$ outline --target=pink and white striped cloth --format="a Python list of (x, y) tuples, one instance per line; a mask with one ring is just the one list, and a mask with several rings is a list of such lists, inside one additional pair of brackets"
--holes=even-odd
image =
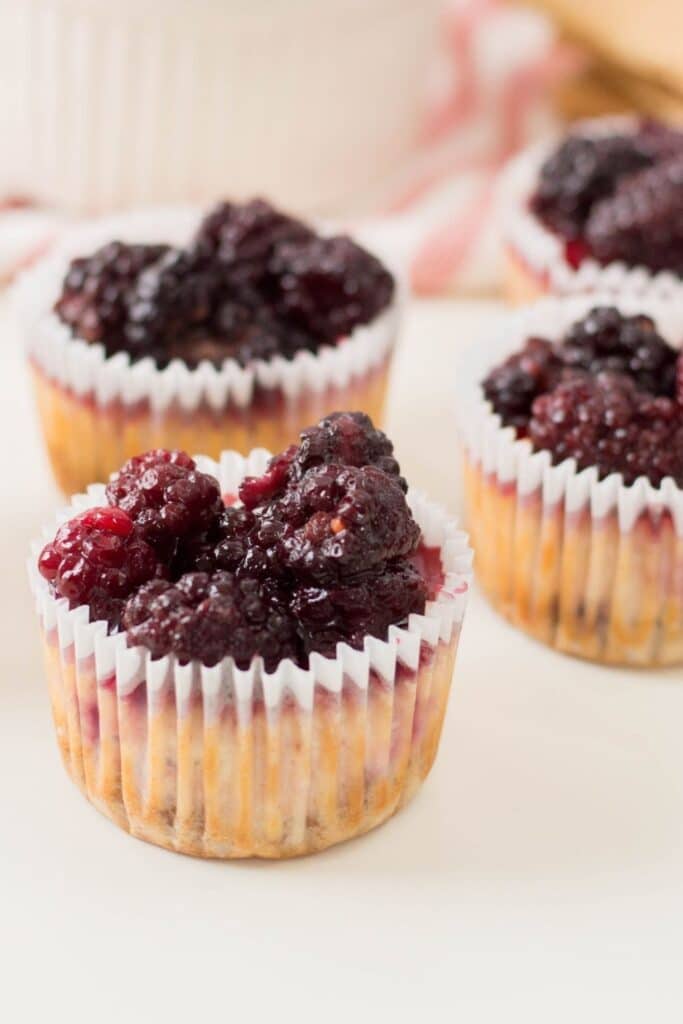
[[(374, 211), (362, 224), (409, 269), (410, 284), (418, 295), (434, 295), (456, 290), (483, 293), (495, 290), (498, 279), (498, 190), (501, 167), (516, 150), (555, 125), (547, 98), (547, 88), (575, 64), (575, 57), (557, 44), (551, 25), (539, 14), (496, 0), (450, 0), (443, 13), (442, 54), (437, 67), (419, 150), (408, 166), (362, 207)], [(66, 222), (58, 211), (44, 210), (15, 199), (0, 205), (0, 282), (6, 282), (47, 248)]]
[(22, 198), (16, 197), (9, 197), (0, 202), (0, 287), (8, 283), (22, 270), (29, 266), (48, 250), (53, 241), (59, 236), (65, 222), (63, 217), (53, 211), (43, 209)]
[(578, 56), (558, 41), (551, 25), (542, 15), (495, 0), (452, 0), (443, 12), (442, 59), (435, 95), (427, 116), (421, 153), (383, 204), (387, 230), (393, 233), (395, 245), (402, 243), (414, 292), (421, 295), (437, 295), (448, 291), (489, 292), (497, 289), (500, 263), (499, 210), (501, 169), (518, 149), (558, 126), (548, 98), (548, 88), (577, 67)]

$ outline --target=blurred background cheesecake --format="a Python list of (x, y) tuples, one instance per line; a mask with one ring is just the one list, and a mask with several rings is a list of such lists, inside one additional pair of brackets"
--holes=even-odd
[(417, 145), (427, 71), (436, 51), (439, 0), (266, 0), (0, 0), (0, 61), (3, 83), (0, 111), (3, 133), (0, 190), (24, 193), (74, 212), (100, 212), (133, 204), (212, 200), (226, 194), (241, 198), (262, 192), (276, 202), (307, 212), (344, 208), (356, 195), (383, 180)]
[(366, 228), (404, 262), (418, 294), (495, 291), (499, 283), (500, 170), (517, 150), (574, 118), (625, 109), (674, 118), (683, 112), (683, 69), (679, 58), (683, 11), (680, 0), (603, 0), (537, 0), (529, 5), (495, 0), (49, 0), (0, 0), (0, 282), (47, 246), (64, 220), (145, 204), (207, 203), (226, 196), (241, 198), (261, 194), (301, 215), (331, 218)]

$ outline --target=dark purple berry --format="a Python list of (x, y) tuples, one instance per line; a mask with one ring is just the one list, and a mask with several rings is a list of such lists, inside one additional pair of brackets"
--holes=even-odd
[(301, 241), (311, 238), (313, 233), (305, 224), (277, 210), (263, 199), (254, 199), (245, 203), (221, 202), (202, 221), (195, 239), (198, 248), (213, 257), (238, 295), (245, 291), (249, 295), (254, 288), (259, 289), (267, 286), (270, 273), (270, 263), (277, 244), (289, 241)]
[(299, 449), (294, 445), (271, 458), (264, 473), (258, 477), (246, 477), (242, 482), (239, 489), (239, 498), (247, 508), (251, 509), (270, 501), (283, 492), (289, 481), (290, 467)]
[(515, 427), (520, 436), (528, 435), (536, 449), (550, 450), (556, 463), (573, 456), (580, 468), (596, 465), (602, 477), (612, 472), (621, 472), (627, 484), (644, 475), (656, 486), (666, 475), (681, 481), (683, 472), (683, 358), (658, 334), (654, 322), (645, 315), (625, 316), (613, 307), (596, 307), (569, 328), (564, 338), (554, 345), (540, 339), (530, 339), (521, 353), (513, 355), (489, 374), (483, 385), (485, 394), (505, 425)]
[(374, 465), (390, 476), (396, 478), (403, 490), (407, 490), (407, 484), (400, 474), (400, 467), (393, 454), (393, 444), (382, 431), (376, 429), (369, 416), (362, 412), (335, 412), (301, 433), (298, 447), (291, 463), (291, 477), (298, 480), (309, 470), (320, 465), (335, 463), (356, 467)]
[(129, 643), (144, 645), (155, 658), (172, 653), (183, 663), (196, 659), (211, 666), (230, 654), (243, 669), (259, 654), (270, 671), (285, 657), (305, 667), (313, 650), (331, 655), (341, 640), (360, 648), (366, 636), (385, 637), (390, 624), (403, 624), (411, 613), (424, 611), (430, 575), (412, 561), (422, 537), (409, 509), (390, 441), (361, 413), (337, 413), (301, 434), (301, 443), (274, 457), (262, 477), (244, 481), (245, 504), (223, 505), (216, 479), (200, 472), (185, 452), (153, 450), (128, 461), (106, 488), (110, 507), (90, 510), (63, 527), (41, 555), (38, 567), (55, 592), (75, 605), (89, 604), (91, 615), (127, 629)]
[(327, 586), (303, 584), (294, 590), (291, 607), (300, 624), (304, 649), (307, 654), (317, 652), (329, 657), (334, 657), (337, 643), (343, 641), (358, 649), (362, 649), (365, 637), (372, 636), (386, 640), (389, 626), (405, 624), (410, 614), (424, 612), (427, 595), (427, 584), (420, 572), (408, 561), (398, 560), (339, 583)]
[(335, 412), (301, 433), (298, 446), (293, 446), (271, 459), (265, 473), (259, 478), (247, 477), (240, 486), (240, 498), (247, 507), (252, 508), (279, 495), (290, 482), (300, 480), (308, 470), (324, 464), (335, 463), (350, 466), (375, 465), (388, 475), (396, 478), (403, 490), (407, 490), (407, 484), (400, 474), (400, 467), (393, 454), (393, 445), (382, 431), (376, 429), (370, 418), (363, 412)]
[(308, 577), (314, 580), (336, 579), (368, 569), (385, 561), (411, 554), (419, 543), (420, 531), (409, 509), (402, 489), (397, 480), (373, 466), (356, 467), (328, 464), (311, 469), (268, 508), (265, 519), (271, 522), (277, 556), (284, 569), (299, 577)]
[(122, 345), (130, 295), (141, 272), (157, 261), (168, 251), (168, 247), (160, 245), (132, 245), (115, 241), (102, 247), (90, 256), (73, 260), (65, 277), (62, 292), (55, 305), (55, 311), (61, 320), (69, 326), (75, 335), (89, 342), (102, 342), (108, 349), (115, 350)]
[(582, 370), (594, 375), (602, 371), (610, 371), (627, 374), (639, 388), (657, 395), (673, 397), (677, 353), (658, 333), (652, 319), (645, 315), (625, 316), (614, 307), (595, 307), (582, 319), (571, 326), (564, 339), (556, 348), (557, 355), (566, 367)]
[(178, 546), (172, 565), (172, 577), (177, 578), (187, 572), (197, 571), (210, 573), (217, 569), (235, 571), (242, 565), (249, 551), (251, 534), (257, 524), (256, 517), (247, 509), (240, 506), (232, 506), (222, 510), (206, 531), (183, 539)]
[(348, 239), (318, 239), (309, 227), (258, 199), (242, 204), (222, 203), (205, 218), (191, 244), (184, 248), (111, 243), (89, 257), (72, 261), (54, 310), (78, 337), (90, 342), (103, 342), (109, 355), (126, 351), (133, 361), (151, 357), (160, 368), (177, 358), (193, 368), (204, 360), (219, 366), (230, 358), (244, 366), (277, 357), (291, 359), (301, 351), (317, 352), (321, 345), (341, 337), (357, 324), (365, 322), (389, 304), (394, 282), (378, 261)]
[(537, 187), (531, 201), (531, 209), (546, 225), (567, 239), (576, 239), (582, 235), (584, 226), (594, 204), (613, 193), (620, 179), (653, 164), (653, 157), (636, 132), (625, 136), (618, 135), (598, 137), (570, 135), (542, 166)]
[(534, 399), (554, 386), (561, 373), (562, 365), (550, 342), (537, 338), (529, 338), (521, 352), (513, 354), (488, 374), (483, 383), (484, 394), (505, 425), (524, 430), (528, 421)]
[(633, 381), (623, 374), (601, 373), (596, 377), (582, 375), (563, 381), (550, 393), (536, 399), (528, 429), (529, 436), (536, 449), (550, 451), (556, 464), (570, 457), (575, 459), (579, 469), (597, 465), (601, 478), (615, 472), (621, 473), (625, 484), (631, 484), (639, 477), (645, 476), (657, 487), (665, 477), (672, 477), (679, 486), (683, 486), (683, 407), (669, 398), (657, 397), (637, 389)]
[(602, 265), (621, 260), (630, 266), (641, 265), (655, 272), (666, 269), (683, 277), (683, 150), (646, 170), (623, 181), (612, 196), (595, 205), (586, 224), (586, 238), (592, 254)]
[(521, 352), (515, 353), (488, 374), (483, 383), (484, 394), (505, 424), (524, 433), (535, 397), (553, 390), (560, 381), (578, 373), (595, 374), (605, 371), (627, 374), (640, 389), (665, 397), (674, 397), (677, 353), (658, 333), (654, 322), (646, 315), (626, 316), (614, 307), (596, 307), (571, 326), (563, 339), (556, 344), (537, 338), (529, 338)]
[(212, 526), (223, 508), (218, 483), (214, 478), (197, 470), (194, 462), (186, 453), (159, 449), (132, 458), (112, 478), (106, 489), (108, 502), (123, 509), (134, 521), (141, 536), (168, 560), (174, 556), (179, 542), (202, 534)]
[(182, 664), (196, 659), (208, 666), (218, 663), (223, 657), (231, 655), (240, 669), (248, 668), (254, 656), (262, 656), (267, 670), (273, 670), (282, 659), (299, 657), (299, 647), (295, 621), (283, 596), (275, 588), (255, 579), (239, 578), (227, 572), (215, 572), (212, 576), (205, 573), (186, 574), (175, 584), (156, 581), (140, 589), (127, 603), (123, 616), (123, 625), (128, 631), (129, 645), (143, 644), (156, 659), (173, 652)]
[(193, 332), (204, 328), (211, 315), (217, 300), (219, 282), (216, 272), (196, 251), (172, 249), (141, 273), (130, 293), (124, 335), (129, 350), (134, 356), (153, 355), (160, 366), (172, 359), (171, 347), (192, 337)]
[(335, 341), (351, 333), (355, 327), (368, 323), (391, 301), (394, 289), (394, 279), (377, 259), (345, 235), (278, 244), (270, 266), (278, 283), (281, 310), (288, 320), (323, 340)]
[(105, 619), (113, 629), (119, 627), (124, 601), (129, 595), (143, 584), (164, 574), (165, 570), (156, 553), (138, 534), (130, 517), (118, 507), (91, 508), (60, 527), (53, 541), (44, 547), (38, 562), (39, 570), (58, 596), (67, 599), (71, 608), (86, 604), (90, 606), (91, 620)]

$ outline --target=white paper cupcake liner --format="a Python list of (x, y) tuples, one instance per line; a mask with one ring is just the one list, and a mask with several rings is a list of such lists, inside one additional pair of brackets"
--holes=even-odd
[[(673, 272), (664, 271), (655, 273), (642, 266), (628, 266), (620, 261), (603, 266), (591, 258), (584, 259), (577, 270), (566, 261), (564, 240), (545, 227), (529, 208), (529, 202), (539, 177), (541, 166), (559, 144), (559, 138), (538, 142), (514, 158), (505, 172), (502, 224), (505, 245), (510, 253), (543, 284), (548, 293), (560, 295), (602, 291), (683, 302), (683, 281)], [(619, 131), (627, 131), (637, 123), (633, 118), (614, 117), (588, 120), (572, 126), (571, 133), (597, 136)]]
[[(211, 201), (227, 191), (234, 195), (267, 194), (295, 209), (310, 212), (353, 201), (384, 180), (413, 150), (420, 123), (420, 90), (435, 46), (438, 0), (381, 2), (371, 17), (359, 17), (358, 5), (336, 0), (319, 5), (279, 0), (266, 6), (217, 0), (6, 0), (0, 6), (0, 59), (5, 73), (0, 118), (3, 128), (3, 163), (0, 184), (75, 213), (92, 213), (152, 202)], [(338, 88), (340, 69), (352, 68), (342, 89)], [(389, 71), (400, 87), (386, 88)]]
[(670, 478), (655, 487), (644, 477), (627, 486), (616, 472), (601, 480), (595, 467), (579, 470), (572, 458), (554, 466), (549, 451), (534, 451), (528, 439), (518, 439), (514, 428), (504, 427), (483, 394), (481, 384), (488, 371), (534, 336), (558, 341), (569, 326), (596, 305), (615, 304), (625, 314), (645, 313), (652, 316), (666, 340), (680, 347), (683, 340), (683, 309), (668, 302), (597, 294), (543, 300), (510, 316), (496, 336), (466, 354), (459, 369), (457, 393), (459, 425), (465, 452), (465, 485), (469, 524), (481, 583), (494, 604), (513, 622), (559, 649), (599, 660), (630, 664), (678, 663), (683, 660), (683, 490)]
[[(470, 580), (471, 555), (466, 536), (441, 509), (415, 491), (407, 496), (427, 547), (439, 547), (444, 580), (434, 601), (428, 602), (424, 615), (411, 615), (407, 627), (390, 626), (386, 642), (368, 636), (361, 651), (340, 642), (333, 660), (314, 654), (306, 671), (287, 659), (269, 674), (258, 657), (247, 670), (240, 670), (229, 657), (210, 669), (195, 662), (181, 667), (173, 656), (154, 661), (144, 647), (128, 648), (125, 633), (109, 636), (104, 622), (89, 622), (87, 606), (69, 610), (66, 600), (55, 598), (35, 567), (42, 544), (54, 536), (54, 523), (32, 550), (28, 571), (41, 625), (56, 728), (68, 771), (94, 804), (132, 833), (174, 849), (205, 856), (287, 856), (320, 848), (373, 827), (408, 799), (430, 767), (436, 752)], [(226, 451), (218, 463), (198, 457), (199, 468), (218, 477), (222, 493), (235, 494), (244, 475), (262, 473), (270, 453), (259, 449), (246, 458)], [(57, 524), (89, 507), (105, 504), (104, 487), (95, 484), (58, 515)], [(337, 751), (337, 762), (325, 765), (319, 758), (319, 743)], [(184, 745), (186, 729), (192, 733), (189, 752)], [(329, 795), (327, 811), (321, 807), (322, 793)], [(233, 759), (243, 757), (238, 777)], [(299, 760), (302, 742), (307, 758)], [(362, 788), (351, 801), (350, 790)]]
[(394, 343), (399, 320), (400, 286), (390, 307), (369, 324), (354, 329), (349, 336), (333, 346), (323, 346), (314, 354), (304, 350), (290, 360), (280, 357), (243, 367), (235, 359), (226, 359), (219, 368), (205, 360), (193, 369), (177, 359), (160, 371), (150, 357), (133, 363), (126, 352), (107, 357), (103, 346), (78, 340), (52, 311), (71, 258), (88, 254), (108, 241), (188, 243), (203, 214), (191, 207), (146, 210), (103, 219), (71, 232), (48, 258), (21, 278), (15, 289), (16, 308), (30, 357), (48, 378), (79, 397), (92, 396), (100, 407), (118, 400), (129, 407), (145, 400), (156, 414), (176, 405), (187, 414), (204, 405), (215, 411), (248, 408), (256, 387), (280, 391), (291, 400), (304, 393), (344, 387), (350, 380), (364, 375), (385, 361)]

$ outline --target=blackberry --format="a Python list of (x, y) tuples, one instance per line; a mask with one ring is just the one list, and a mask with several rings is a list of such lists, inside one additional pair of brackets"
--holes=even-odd
[(70, 327), (75, 335), (91, 343), (102, 342), (109, 352), (121, 348), (128, 314), (128, 304), (139, 275), (168, 252), (168, 247), (161, 245), (130, 245), (116, 240), (102, 247), (90, 256), (73, 259), (65, 277), (61, 293), (54, 307), (57, 316)]
[(427, 585), (421, 573), (408, 561), (400, 559), (334, 585), (326, 586), (304, 584), (295, 589), (291, 604), (292, 610), (299, 622), (305, 654), (317, 652), (329, 657), (335, 657), (337, 643), (343, 641), (358, 649), (362, 649), (365, 637), (369, 635), (386, 640), (389, 626), (404, 624), (412, 613), (423, 614), (427, 595)]
[(264, 473), (258, 477), (246, 477), (242, 482), (239, 489), (239, 498), (247, 508), (251, 509), (270, 501), (284, 491), (288, 483), (291, 466), (298, 451), (298, 447), (294, 445), (271, 458)]
[(271, 460), (265, 474), (260, 478), (247, 477), (240, 487), (240, 498), (247, 507), (251, 508), (271, 499), (284, 490), (290, 480), (300, 480), (308, 470), (320, 465), (335, 463), (352, 466), (374, 465), (390, 476), (395, 477), (403, 490), (407, 491), (407, 483), (400, 475), (400, 467), (393, 455), (393, 445), (382, 431), (377, 430), (368, 416), (361, 412), (335, 412), (301, 433), (298, 446), (293, 446)]
[(586, 224), (586, 238), (593, 256), (603, 265), (620, 259), (629, 265), (642, 265), (653, 271), (669, 270), (683, 277), (683, 150), (636, 175), (631, 176), (618, 187), (614, 195), (595, 205)]
[(259, 654), (270, 671), (285, 657), (305, 666), (313, 650), (332, 655), (341, 640), (360, 648), (366, 635), (385, 637), (391, 623), (402, 624), (412, 612), (422, 612), (427, 598), (427, 575), (408, 559), (416, 553), (422, 535), (409, 509), (390, 442), (363, 413), (336, 413), (301, 434), (301, 443), (273, 457), (263, 477), (245, 481), (245, 503), (224, 507), (216, 479), (200, 472), (185, 452), (154, 450), (129, 460), (111, 480), (106, 491), (110, 507), (91, 510), (64, 526), (40, 556), (39, 568), (57, 594), (68, 598), (72, 605), (88, 604), (92, 615), (128, 631), (128, 643), (146, 646), (154, 658), (173, 653), (183, 664), (195, 658), (210, 666), (230, 654), (243, 669)]
[(108, 355), (127, 351), (133, 361), (150, 356), (160, 368), (177, 358), (193, 368), (205, 359), (219, 367), (228, 357), (245, 366), (258, 360), (291, 359), (300, 351), (316, 352), (322, 343), (335, 340), (382, 309), (391, 297), (394, 282), (379, 262), (347, 239), (318, 240), (310, 228), (258, 199), (242, 204), (222, 203), (205, 218), (188, 248), (113, 242), (88, 257), (72, 261), (54, 312), (82, 339), (104, 344)]
[(205, 327), (210, 318), (216, 301), (220, 282), (214, 269), (194, 250), (171, 249), (141, 273), (130, 293), (124, 335), (129, 350), (136, 357), (152, 355), (160, 366), (169, 361), (173, 345), (192, 336), (193, 331)]
[(302, 241), (282, 242), (277, 245), (271, 264), (271, 270), (277, 281), (279, 293), (279, 308), (288, 320), (319, 338), (331, 342), (350, 334), (355, 327), (369, 322), (390, 302), (394, 289), (394, 279), (377, 259), (346, 236), (315, 238)]
[(547, 226), (567, 239), (577, 239), (582, 235), (584, 226), (595, 203), (613, 193), (620, 179), (653, 164), (653, 158), (646, 145), (636, 133), (625, 136), (609, 136), (593, 138), (582, 136), (569, 136), (541, 167), (539, 182), (531, 201), (531, 209)]
[(300, 334), (295, 338), (289, 336), (286, 330), (267, 307), (255, 309), (227, 297), (217, 309), (212, 322), (212, 329), (224, 358), (235, 358), (241, 365), (245, 366), (258, 360), (269, 360), (279, 355), (289, 359), (300, 349), (310, 347), (310, 339), (306, 339)]
[(653, 321), (645, 315), (625, 316), (613, 307), (595, 307), (583, 318), (572, 325), (563, 339), (554, 345), (544, 339), (532, 338), (527, 341), (523, 350), (512, 355), (488, 374), (483, 383), (484, 394), (505, 425), (514, 427), (523, 435), (526, 430), (533, 403), (538, 396), (551, 392), (561, 382), (579, 376), (604, 372), (612, 372), (626, 375), (639, 389), (657, 396), (674, 398), (676, 390), (677, 353), (659, 334)]
[(241, 566), (248, 554), (250, 542), (250, 536), (256, 525), (256, 519), (248, 509), (238, 506), (232, 506), (222, 510), (206, 531), (184, 538), (179, 544), (172, 563), (172, 578), (177, 578), (189, 571), (212, 572), (217, 569), (235, 571)]
[(674, 397), (677, 353), (659, 334), (652, 319), (644, 315), (625, 316), (613, 307), (595, 307), (581, 320), (571, 326), (564, 339), (555, 350), (565, 366), (595, 374), (605, 370), (627, 374), (640, 389), (658, 395)]
[(522, 351), (511, 355), (503, 363), (492, 370), (484, 380), (483, 387), (485, 396), (506, 426), (512, 426), (523, 432), (526, 427), (531, 411), (532, 403), (537, 396), (551, 389), (559, 378), (562, 370), (562, 364), (551, 343), (543, 339), (534, 337), (528, 339)]
[(597, 376), (577, 375), (560, 383), (553, 391), (536, 399), (528, 427), (529, 437), (537, 450), (549, 450), (556, 464), (570, 457), (575, 459), (579, 470), (596, 465), (601, 478), (619, 472), (627, 485), (644, 475), (657, 487), (665, 477), (672, 477), (679, 486), (683, 486), (683, 407), (669, 398), (657, 396), (638, 390), (632, 380), (624, 374), (603, 372)]
[(258, 198), (241, 204), (229, 202), (221, 202), (204, 218), (195, 237), (195, 242), (200, 250), (213, 258), (219, 265), (224, 276), (236, 291), (253, 297), (268, 286), (270, 275), (270, 262), (277, 244), (287, 241), (303, 241), (314, 236), (312, 231), (303, 223), (277, 210), (266, 201)]
[(182, 360), (188, 366), (195, 367), (205, 360), (220, 368), (226, 359), (233, 359), (243, 366), (248, 366), (258, 360), (267, 361), (279, 356), (290, 360), (299, 352), (305, 350), (316, 352), (317, 341), (303, 332), (281, 323), (267, 307), (253, 308), (231, 298), (219, 298), (209, 324), (176, 337), (165, 335), (163, 348), (157, 358), (158, 363), (166, 363), (175, 358)]
[(399, 482), (374, 466), (353, 467), (331, 463), (308, 470), (300, 481), (291, 485), (280, 499), (267, 508), (263, 516), (269, 542), (265, 547), (274, 549), (274, 557), (286, 570), (299, 577), (325, 581), (360, 572), (388, 560), (411, 554), (419, 544), (420, 530), (411, 513)]
[(207, 666), (216, 665), (224, 656), (231, 655), (240, 669), (247, 669), (255, 656), (262, 656), (267, 670), (272, 671), (283, 658), (299, 659), (299, 645), (295, 621), (283, 596), (275, 588), (257, 580), (245, 578), (239, 579), (227, 572), (185, 574), (177, 583), (155, 581), (143, 587), (127, 602), (123, 615), (123, 625), (128, 631), (128, 644), (145, 646), (155, 658), (174, 653), (182, 665), (196, 658)]
[(121, 508), (91, 508), (60, 527), (53, 541), (45, 546), (38, 560), (38, 569), (57, 595), (67, 599), (70, 607), (89, 604), (91, 621), (105, 619), (113, 630), (119, 627), (125, 599), (144, 583), (164, 575), (166, 571), (155, 552), (138, 534), (130, 517)]
[(169, 562), (175, 556), (179, 542), (204, 533), (213, 525), (223, 508), (218, 483), (214, 478), (197, 470), (194, 461), (184, 452), (157, 449), (131, 459), (112, 478), (106, 489), (107, 501), (127, 512), (136, 524), (139, 534)]
[(241, 305), (228, 298), (218, 307), (212, 322), (212, 330), (220, 340), (224, 353), (223, 358), (230, 356), (245, 366), (257, 360), (268, 360), (278, 356), (290, 360), (300, 351), (316, 352), (320, 343), (308, 333), (281, 321), (270, 307), (257, 305), (252, 308)]
[(310, 469), (323, 464), (338, 463), (348, 466), (359, 466), (373, 465), (397, 480), (403, 490), (407, 491), (407, 483), (400, 475), (400, 467), (393, 454), (393, 445), (383, 432), (375, 428), (369, 416), (362, 412), (335, 412), (301, 433), (297, 450), (292, 462), (292, 475), (298, 480)]

